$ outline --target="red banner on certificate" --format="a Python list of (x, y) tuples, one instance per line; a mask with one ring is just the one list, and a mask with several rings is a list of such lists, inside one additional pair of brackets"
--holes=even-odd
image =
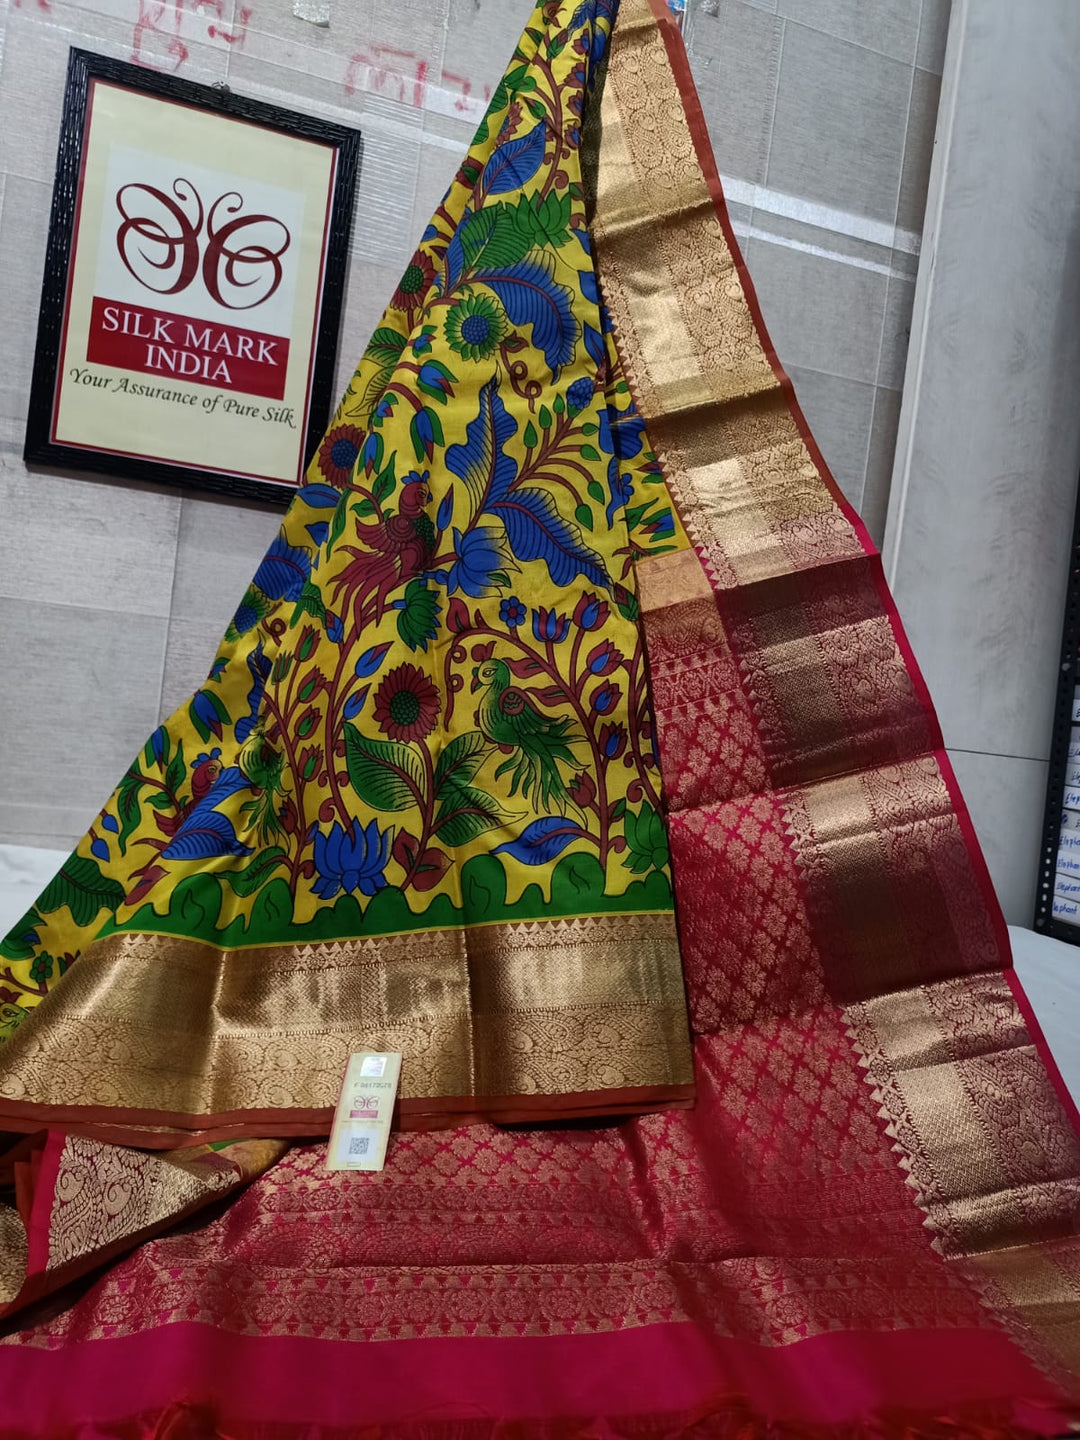
[(284, 397), (290, 346), (289, 338), (93, 297), (87, 347), (88, 362), (165, 377), (178, 377), (194, 382), (279, 400)]

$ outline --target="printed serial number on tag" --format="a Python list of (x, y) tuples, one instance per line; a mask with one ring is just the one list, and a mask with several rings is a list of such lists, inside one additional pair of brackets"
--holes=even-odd
[(344, 1076), (327, 1151), (327, 1168), (334, 1170), (378, 1171), (384, 1166), (400, 1072), (401, 1056), (398, 1052), (357, 1052), (350, 1056)]

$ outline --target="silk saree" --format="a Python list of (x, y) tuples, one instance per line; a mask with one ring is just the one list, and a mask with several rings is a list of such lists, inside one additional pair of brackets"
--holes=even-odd
[[(833, 483), (771, 346), (730, 225), (678, 31), (659, 0), (539, 5), (470, 150), (395, 292), (299, 494), (238, 609), (203, 688), (151, 737), (71, 859), (4, 943), (0, 1116), (10, 1205), (0, 1211), (0, 1436), (299, 1436), (1050, 1435), (1080, 1422), (1079, 1121), (1011, 969), (1006, 931), (929, 702), (866, 532)], [(327, 1171), (325, 1135), (347, 1055), (360, 1047), (403, 1052), (399, 1126), (379, 1174)]]

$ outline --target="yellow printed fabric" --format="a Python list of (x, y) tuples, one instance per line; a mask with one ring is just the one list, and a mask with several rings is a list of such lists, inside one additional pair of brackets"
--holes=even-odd
[[(404, 1115), (432, 1124), (471, 1114), (592, 1113), (686, 1101), (691, 1080), (669, 868), (634, 575), (636, 560), (687, 545), (617, 359), (591, 256), (581, 158), (581, 116), (609, 35), (606, 5), (563, 8), (539, 63), (539, 11), (372, 339), (298, 495), (244, 595), (202, 687), (149, 738), (69, 861), (3, 943), (1, 1112), (20, 1125), (121, 1110), (165, 1136), (267, 1132), (267, 1113), (301, 1128), (326, 1121), (349, 1050), (371, 1045), (403, 1050)], [(107, 1058), (89, 1065), (88, 1044)]]

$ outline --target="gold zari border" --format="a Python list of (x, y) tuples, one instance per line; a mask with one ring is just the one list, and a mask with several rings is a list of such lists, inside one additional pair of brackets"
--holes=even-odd
[[(683, 1087), (692, 1083), (680, 960), (672, 915), (618, 916), (488, 926), (329, 943), (223, 951), (206, 944), (157, 935), (119, 934), (97, 941), (6, 1046), (0, 1086), (0, 1115), (19, 1118), (23, 1107), (55, 1107), (69, 1118), (105, 1119), (110, 1111), (141, 1124), (173, 1115), (182, 1128), (204, 1129), (212, 1116), (238, 1120), (237, 1112), (306, 1112), (319, 1128), (334, 1108), (348, 1055), (359, 1049), (400, 1050), (405, 1056), (400, 1097), (406, 1102), (445, 1097), (552, 1097), (551, 1110), (573, 1093)], [(150, 1128), (144, 1143), (161, 1143)]]

